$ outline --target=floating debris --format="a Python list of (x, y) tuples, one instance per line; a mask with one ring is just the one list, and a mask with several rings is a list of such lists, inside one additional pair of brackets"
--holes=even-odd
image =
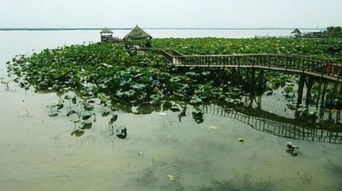
[(172, 175), (168, 175), (168, 178), (171, 180), (169, 181), (174, 181), (176, 177)]
[(298, 155), (298, 151), (299, 147), (291, 142), (289, 142), (285, 145), (287, 145), (288, 150), (285, 151), (289, 153), (293, 156), (297, 156)]
[(238, 138), (238, 141), (242, 143), (246, 141), (245, 140), (244, 138)]
[(144, 154), (141, 152), (136, 153), (140, 156)]
[(159, 112), (159, 115), (163, 116), (167, 116), (167, 113), (165, 112)]
[(215, 126), (209, 126), (209, 129), (213, 130), (217, 130), (219, 128)]

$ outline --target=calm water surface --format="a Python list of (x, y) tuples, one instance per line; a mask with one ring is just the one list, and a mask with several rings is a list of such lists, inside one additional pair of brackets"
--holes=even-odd
[[(47, 115), (48, 110), (47, 105), (54, 103), (59, 97), (55, 94), (39, 94), (19, 88), (10, 82), (8, 87), (4, 84), (0, 84), (0, 190), (27, 190), (31, 191), (46, 190), (58, 191), (71, 190), (236, 190), (291, 190), (330, 191), (341, 190), (342, 182), (341, 145), (288, 139), (258, 131), (235, 119), (214, 114), (205, 114), (203, 123), (199, 124), (195, 123), (190, 113), (179, 122), (178, 113), (168, 112), (164, 113), (154, 112), (148, 115), (138, 115), (120, 112), (117, 124), (124, 125), (128, 128), (128, 138), (123, 140), (111, 135), (108, 129), (108, 118), (98, 117), (92, 129), (86, 131), (85, 135), (78, 138), (70, 136), (74, 125), (68, 118), (61, 116), (52, 118)], [(5, 77), (6, 61), (18, 53), (29, 54), (35, 50), (91, 41), (98, 41), (98, 32), (92, 31), (50, 32), (0, 32), (0, 77)], [(294, 141), (300, 148), (298, 157), (293, 157), (285, 152), (287, 141)], [(212, 35), (202, 30), (195, 33), (205, 36)], [(264, 106), (273, 111), (276, 105), (266, 105)], [(245, 143), (239, 143), (238, 138), (245, 138)], [(122, 31), (118, 36), (122, 36), (127, 31)]]

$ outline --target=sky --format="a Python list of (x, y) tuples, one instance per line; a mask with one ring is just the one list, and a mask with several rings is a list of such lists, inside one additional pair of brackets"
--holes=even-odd
[(310, 28), (331, 26), (336, 25), (342, 26), (342, 0), (0, 0), (0, 28), (35, 27), (51, 28), (58, 27), (111, 27), (115, 28), (126, 27), (131, 27), (137, 25), (147, 28), (152, 27), (158, 28), (187, 27), (232, 27), (245, 28), (268, 27), (295, 27), (302, 28), (306, 27)]

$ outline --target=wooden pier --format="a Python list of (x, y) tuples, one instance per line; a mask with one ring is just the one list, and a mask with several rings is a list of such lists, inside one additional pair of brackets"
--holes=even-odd
[[(300, 75), (299, 87), (297, 91), (298, 96), (298, 104), (301, 104), (303, 100), (303, 96), (304, 88), (307, 87), (307, 93), (306, 98), (310, 98), (311, 94), (311, 89), (315, 80), (319, 82), (320, 86), (319, 86), (321, 93), (321, 104), (325, 101), (331, 102), (334, 100), (342, 100), (342, 65), (333, 63), (329, 60), (297, 55), (271, 54), (244, 54), (222, 55), (184, 55), (174, 50), (170, 49), (144, 48), (139, 50), (141, 50), (154, 52), (162, 56), (176, 67), (181, 68), (194, 68), (217, 69), (233, 68), (239, 70), (252, 70), (250, 78), (252, 86), (251, 89), (254, 90), (259, 87), (254, 87), (255, 82), (259, 82), (264, 80), (262, 75), (264, 70), (277, 71), (288, 73), (296, 74)], [(326, 99), (328, 83), (333, 83), (333, 96), (330, 96), (329, 100), (324, 100)], [(260, 70), (261, 72), (257, 76), (253, 76), (256, 74), (255, 70)]]
[[(239, 54), (235, 55), (183, 55), (181, 56), (177, 55), (173, 56), (173, 64), (177, 67), (193, 67), (216, 68), (244, 68), (257, 69), (278, 71), (301, 74), (312, 76), (324, 79), (331, 81), (342, 81), (342, 67), (334, 66), (330, 61), (321, 59), (317, 59), (309, 57), (303, 56), (293, 55), (271, 54)], [(333, 70), (335, 72), (328, 72)]]
[[(197, 68), (218, 69), (233, 68), (238, 70), (252, 70), (250, 78), (253, 84), (260, 84), (263, 80), (264, 70), (278, 71), (287, 73), (300, 74), (300, 79), (297, 92), (298, 96), (297, 105), (302, 103), (304, 87), (306, 86), (306, 102), (311, 98), (311, 89), (315, 80), (319, 81), (320, 97), (322, 104), (326, 99), (328, 83), (333, 83), (333, 96), (330, 100), (338, 99), (342, 101), (342, 67), (338, 64), (334, 64), (328, 60), (296, 55), (270, 54), (245, 54), (223, 55), (184, 55), (174, 50), (170, 49), (166, 50), (153, 48), (145, 48), (140, 50), (153, 52), (161, 55), (173, 65), (180, 68)], [(338, 144), (342, 144), (342, 128), (323, 129), (313, 123), (313, 128), (303, 124), (299, 124), (297, 119), (290, 119), (283, 117), (264, 111), (259, 108), (253, 112), (246, 112), (247, 110), (241, 110), (213, 105), (203, 107), (204, 113), (233, 118), (246, 124), (257, 130), (282, 137), (311, 141), (327, 142)], [(338, 113), (336, 119), (341, 119), (340, 113)], [(251, 91), (256, 91), (254, 85)], [(254, 70), (261, 70), (258, 74)]]

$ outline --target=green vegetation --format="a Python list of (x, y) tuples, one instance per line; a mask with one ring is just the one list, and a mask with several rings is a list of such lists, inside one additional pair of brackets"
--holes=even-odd
[(168, 66), (162, 57), (147, 53), (128, 53), (122, 45), (102, 44), (92, 44), (87, 46), (83, 45), (73, 46), (50, 50), (46, 49), (41, 52), (28, 57), (22, 56), (13, 59), (11, 64), (8, 67), (9, 71), (17, 76), (16, 80), (23, 87), (28, 88), (31, 84), (37, 91), (45, 91), (47, 90), (64, 92), (69, 91), (74, 91), (83, 96), (90, 96), (104, 93), (117, 100), (143, 103), (153, 101), (158, 101), (166, 97), (179, 99), (196, 103), (214, 96), (218, 96), (218, 92), (222, 93), (221, 88), (229, 89), (232, 87), (223, 87), (220, 81), (215, 78), (210, 71), (204, 72), (194, 72), (178, 73), (172, 66)]
[(341, 39), (342, 35), (342, 27), (338, 26), (330, 26), (326, 28), (326, 30), (318, 32), (313, 32), (305, 33), (297, 37), (310, 38), (327, 39), (334, 39), (338, 38)]
[(165, 39), (153, 39), (153, 46), (166, 49), (169, 48), (174, 49), (184, 54), (234, 54), (257, 53), (291, 54), (298, 55), (303, 55), (329, 59), (336, 61), (342, 61), (342, 39), (338, 38), (330, 39), (308, 39), (286, 38), (280, 39), (276, 38), (254, 39), (237, 39), (215, 38), (194, 38), (186, 39), (169, 38)]
[[(152, 102), (159, 103), (163, 100), (173, 100), (182, 101), (193, 104), (199, 104), (210, 101), (227, 101), (231, 103), (239, 103), (242, 95), (249, 93), (250, 88), (248, 72), (242, 73), (242, 79), (236, 82), (235, 70), (205, 70), (199, 69), (179, 70), (168, 64), (163, 57), (154, 54), (143, 52), (129, 52), (122, 45), (114, 44), (99, 44), (69, 46), (51, 50), (47, 49), (29, 56), (19, 56), (13, 59), (8, 68), (9, 72), (13, 74), (21, 87), (28, 88), (32, 85), (37, 91), (56, 91), (63, 92), (72, 91), (83, 97), (96, 97), (103, 94), (117, 101), (139, 105)], [(165, 48), (169, 47), (177, 50), (185, 54), (228, 54), (251, 53), (275, 53), (309, 55), (340, 60), (342, 56), (335, 54), (331, 47), (342, 47), (342, 40), (308, 40), (286, 39), (231, 39), (213, 38), (191, 39), (170, 39), (157, 39), (153, 41), (155, 47)], [(285, 94), (293, 98), (294, 92), (293, 83), (296, 79), (288, 75), (275, 73), (268, 73), (265, 78), (269, 81), (268, 85), (259, 86), (264, 88), (258, 89), (259, 93), (286, 86), (286, 82), (292, 85), (284, 90)]]
[(342, 27), (338, 26), (334, 27), (335, 26), (330, 26), (329, 28), (328, 26), (326, 31), (329, 35), (334, 36), (341, 36), (342, 34)]
[[(109, 123), (110, 127), (117, 118), (116, 110), (120, 109), (124, 111), (133, 112), (139, 114), (146, 114), (155, 111), (159, 112), (167, 110), (178, 112), (180, 118), (186, 115), (185, 111), (188, 104), (193, 105), (195, 109), (192, 113), (194, 120), (198, 123), (203, 123), (203, 112), (198, 106), (209, 103), (230, 105), (236, 107), (243, 106), (245, 97), (255, 93), (260, 94), (273, 95), (273, 90), (283, 87), (283, 93), (290, 102), (294, 103), (296, 89), (294, 85), (297, 79), (295, 76), (276, 72), (266, 72), (265, 78), (267, 81), (257, 82), (257, 88), (255, 92), (251, 92), (250, 70), (242, 70), (237, 78), (235, 69), (214, 69), (210, 70), (204, 69), (178, 69), (171, 65), (161, 56), (146, 52), (131, 52), (126, 50), (123, 45), (102, 43), (70, 46), (54, 49), (47, 49), (29, 56), (17, 56), (8, 63), (8, 72), (22, 88), (28, 89), (32, 87), (37, 91), (43, 92), (48, 91), (58, 92), (61, 98), (58, 102), (50, 106), (49, 116), (54, 117), (60, 115), (63, 108), (67, 110), (64, 114), (69, 117), (77, 116), (71, 120), (75, 123), (75, 130), (71, 135), (76, 136), (82, 136), (85, 130), (92, 127), (92, 120), (96, 120), (95, 110), (100, 111), (103, 116), (112, 116)], [(158, 39), (153, 41), (154, 46), (162, 48), (173, 48), (185, 54), (226, 54), (249, 53), (268, 53), (301, 54), (338, 60), (342, 57), (329, 49), (333, 46), (340, 48), (342, 41), (336, 40), (317, 41), (288, 39), (231, 39), (205, 38), (203, 39)], [(297, 109), (293, 105), (292, 109)], [(314, 93), (313, 96), (319, 95)]]

